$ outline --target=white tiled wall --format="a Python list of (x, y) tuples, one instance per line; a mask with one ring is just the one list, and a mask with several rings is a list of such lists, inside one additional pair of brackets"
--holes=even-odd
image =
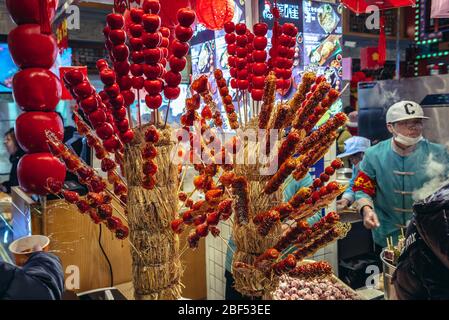
[(209, 300), (224, 300), (225, 296), (225, 279), (224, 275), (225, 271), (225, 262), (227, 246), (227, 242), (230, 236), (231, 231), (230, 222), (220, 222), (219, 227), (221, 232), (220, 233), (221, 238), (219, 237), (213, 238), (215, 237), (210, 236), (206, 238), (206, 263), (207, 285), (207, 296)]
[[(224, 300), (225, 296), (225, 279), (224, 275), (225, 269), (225, 261), (227, 246), (225, 242), (220, 238), (223, 238), (227, 242), (230, 236), (231, 231), (230, 222), (221, 222), (219, 226), (220, 230), (221, 230), (220, 237), (214, 238), (210, 236), (206, 238), (206, 262), (207, 284), (207, 297), (211, 300)], [(337, 244), (336, 242), (320, 250), (313, 256), (308, 258), (314, 260), (324, 260), (330, 263), (338, 277), (338, 261)], [(324, 166), (328, 166), (332, 160), (336, 158), (336, 149), (334, 145), (326, 156)], [(327, 211), (336, 211), (335, 202), (330, 206), (328, 207)]]

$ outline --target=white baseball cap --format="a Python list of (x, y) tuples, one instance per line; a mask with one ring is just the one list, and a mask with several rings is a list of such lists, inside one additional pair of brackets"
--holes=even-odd
[(388, 110), (386, 116), (386, 123), (392, 123), (404, 120), (413, 119), (429, 119), (424, 114), (422, 107), (418, 103), (411, 101), (401, 101), (392, 105)]

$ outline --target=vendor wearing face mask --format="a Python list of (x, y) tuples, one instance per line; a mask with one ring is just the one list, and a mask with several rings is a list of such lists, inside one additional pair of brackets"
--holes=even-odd
[(426, 173), (426, 164), (430, 154), (434, 160), (444, 164), (449, 164), (449, 156), (442, 145), (432, 143), (423, 138), (423, 122), (426, 118), (420, 105), (411, 101), (402, 101), (390, 106), (386, 116), (387, 128), (392, 133), (393, 137), (366, 150), (364, 158), (360, 164), (358, 174), (353, 187), (358, 208), (363, 216), (364, 226), (372, 231), (377, 253), (383, 248), (387, 246), (386, 238), (391, 236), (396, 243), (401, 228), (405, 228), (412, 216), (413, 192), (423, 186), (430, 179)]

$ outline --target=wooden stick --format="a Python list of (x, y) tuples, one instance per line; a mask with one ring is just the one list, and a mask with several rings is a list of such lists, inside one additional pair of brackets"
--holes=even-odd
[(217, 236), (220, 237), (220, 238), (226, 245), (230, 250), (232, 253), (233, 254), (236, 252), (230, 247), (228, 242), (220, 235)]
[(138, 119), (138, 126), (140, 127), (142, 125), (141, 120), (141, 116), (140, 99), (140, 90), (138, 89), (136, 89), (137, 93), (137, 103)]
[(183, 172), (179, 185), (177, 192), (178, 195), (182, 187), (183, 183), (184, 180), (187, 172), (188, 167), (186, 165), (185, 168), (183, 171)]
[(167, 123), (169, 111), (170, 109), (170, 105), (171, 101), (170, 99), (167, 106), (167, 110), (166, 114), (163, 128), (165, 129)]
[(129, 127), (132, 128), (133, 128), (133, 123), (132, 118), (131, 107), (129, 106), (127, 106), (127, 110), (129, 121)]

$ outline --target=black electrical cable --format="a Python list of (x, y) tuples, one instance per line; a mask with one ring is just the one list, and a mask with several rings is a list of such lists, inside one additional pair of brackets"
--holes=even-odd
[(106, 259), (109, 266), (110, 274), (110, 287), (113, 287), (114, 282), (113, 279), (113, 272), (112, 265), (101, 243), (102, 229), (102, 224), (99, 224), (99, 235), (98, 242), (101, 250), (103, 254)]

